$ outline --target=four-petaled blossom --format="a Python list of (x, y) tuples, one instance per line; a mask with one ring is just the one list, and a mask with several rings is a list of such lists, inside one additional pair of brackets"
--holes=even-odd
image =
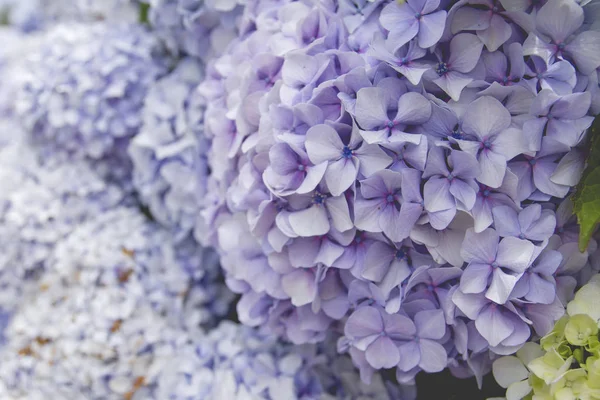
[(499, 235), (505, 237), (510, 236), (529, 240), (533, 242), (541, 242), (550, 238), (554, 232), (556, 225), (556, 218), (554, 212), (547, 209), (543, 210), (540, 204), (532, 204), (518, 213), (513, 208), (505, 206), (495, 207), (492, 211), (494, 218), (494, 226)]
[[(322, 124), (314, 126), (307, 131), (305, 145), (309, 159), (315, 164), (328, 163), (324, 178), (332, 195), (337, 196), (341, 194), (354, 184), (359, 173), (366, 177), (387, 167), (392, 161), (378, 145), (371, 145), (363, 141), (356, 127), (352, 128), (344, 124), (338, 129), (346, 131), (340, 133), (328, 125)], [(341, 135), (346, 135), (347, 143), (342, 140)]]
[(495, 188), (500, 187), (505, 177), (507, 162), (516, 156), (529, 150), (528, 143), (525, 137), (525, 133), (519, 129), (511, 127), (511, 118), (510, 114), (499, 101), (492, 97), (484, 96), (472, 102), (463, 116), (462, 129), (464, 133), (471, 136), (474, 140), (455, 139), (462, 150), (476, 157), (479, 163), (480, 173), (476, 178), (480, 183)]
[(435, 45), (441, 38), (445, 27), (447, 11), (441, 10), (437, 10), (440, 4), (440, 0), (408, 0), (403, 4), (399, 4), (395, 2), (390, 3), (382, 10), (380, 20), (382, 26), (390, 32), (389, 39), (394, 45), (396, 49), (407, 43), (416, 36), (419, 47), (424, 49)]
[(365, 352), (366, 360), (372, 367), (378, 369), (395, 367), (401, 360), (401, 354), (398, 347), (398, 342), (407, 340), (417, 333), (415, 325), (411, 319), (401, 314), (387, 314), (384, 310), (371, 306), (365, 306), (358, 309), (348, 318), (344, 330), (345, 335), (350, 341), (351, 345), (361, 351)]
[(468, 264), (464, 271), (460, 281), (460, 290), (464, 293), (485, 293), (485, 297), (499, 304), (504, 304), (508, 299), (516, 283), (527, 268), (531, 265), (534, 252), (534, 246), (531, 242), (512, 237), (507, 237), (501, 240), (497, 232), (492, 229), (487, 229), (479, 234), (470, 229), (466, 233), (461, 250), (462, 257)]

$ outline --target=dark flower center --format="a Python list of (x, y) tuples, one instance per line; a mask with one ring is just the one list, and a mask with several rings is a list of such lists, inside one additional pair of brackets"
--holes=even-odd
[(420, 19), (422, 16), (423, 15), (419, 12), (418, 12), (414, 14), (414, 16), (416, 19)]
[(525, 240), (525, 235), (522, 233), (520, 233), (518, 237), (523, 240), (524, 238)]
[(409, 62), (408, 58), (407, 57), (403, 57), (398, 61), (399, 65), (403, 66), (408, 64)]
[(492, 142), (491, 144), (490, 140), (484, 140), (486, 141), (482, 142), (480, 146), (484, 149), (490, 149), (492, 146)]
[(399, 249), (398, 249), (395, 254), (395, 258), (399, 260), (404, 259), (406, 257), (406, 253), (403, 250)]
[(387, 203), (394, 203), (395, 199), (395, 196), (392, 194), (388, 194), (386, 198)]
[(564, 50), (566, 45), (564, 44), (566, 43), (559, 43), (557, 46), (558, 50), (562, 51), (563, 50)]
[(453, 174), (451, 173), (447, 175), (447, 179), (451, 181), (455, 178)]
[(323, 204), (325, 200), (326, 197), (322, 194), (318, 192), (315, 192), (313, 196), (313, 203), (319, 205)]
[(463, 139), (463, 136), (458, 126), (451, 132), (451, 136), (455, 139)]
[(393, 121), (389, 121), (387, 124), (387, 126), (390, 130), (391, 129), (394, 127), (394, 123)]
[(353, 156), (353, 152), (348, 146), (344, 146), (342, 152), (342, 157), (348, 159), (352, 157)]
[(305, 165), (300, 164), (300, 166), (299, 164), (297, 168), (298, 170), (299, 171), (305, 171), (306, 169)]
[(491, 267), (494, 268), (498, 268), (498, 263), (494, 261), (494, 262), (491, 263)]
[(529, 164), (532, 166), (536, 165), (537, 160), (535, 159), (531, 159), (530, 161), (529, 159)]
[(439, 76), (442, 76), (449, 72), (449, 69), (447, 63), (443, 62), (440, 62), (437, 66), (435, 70), (436, 72)]
[(488, 189), (484, 189), (482, 192), (482, 193), (484, 197), (488, 197), (490, 194), (490, 190)]

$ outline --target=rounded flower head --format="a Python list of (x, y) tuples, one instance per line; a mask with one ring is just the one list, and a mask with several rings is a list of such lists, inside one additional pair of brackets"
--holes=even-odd
[(238, 33), (237, 25), (245, 2), (241, 0), (143, 0), (150, 6), (149, 19), (153, 28), (166, 42), (168, 47), (175, 52), (181, 52), (186, 55), (192, 56), (206, 61), (213, 57), (221, 54), (229, 42), (235, 38)]
[(0, 9), (6, 12), (9, 24), (14, 26), (24, 32), (29, 32), (47, 29), (56, 23), (72, 21), (87, 22), (103, 20), (134, 22), (138, 19), (136, 0), (72, 0), (68, 2), (58, 2), (51, 0), (3, 0), (0, 4)]
[(39, 51), (31, 55), (26, 66), (27, 76), (18, 92), (17, 111), (21, 121), (35, 143), (43, 147), (75, 159), (89, 159), (104, 176), (120, 181), (127, 181), (131, 168), (126, 152), (131, 137), (137, 133), (142, 123), (140, 112), (149, 86), (166, 71), (166, 62), (156, 39), (142, 28), (134, 25), (113, 25), (105, 23), (59, 25), (50, 31)]
[[(296, 346), (284, 344), (273, 337), (256, 330), (226, 321), (204, 336), (188, 342), (177, 348), (172, 357), (158, 360), (153, 365), (156, 374), (150, 377), (155, 384), (139, 397), (146, 399), (166, 399), (183, 400), (191, 397), (202, 399), (216, 398), (231, 399), (258, 398), (272, 400), (281, 398), (290, 399), (312, 399), (316, 398), (333, 399), (379, 399), (384, 400), (392, 398), (379, 375), (369, 386), (356, 383), (357, 377), (346, 357), (340, 357), (323, 346), (310, 345)], [(397, 397), (403, 400), (411, 397)]]
[(133, 183), (143, 203), (148, 206), (153, 217), (167, 228), (172, 229), (177, 240), (185, 238), (193, 229), (199, 210), (199, 205), (205, 193), (208, 174), (206, 155), (208, 145), (202, 135), (203, 105), (193, 103), (198, 97), (192, 97), (193, 90), (202, 77), (203, 71), (199, 62), (189, 58), (181, 61), (174, 71), (154, 84), (148, 92), (142, 113), (143, 122), (140, 132), (132, 141), (128, 151), (133, 163)]
[[(229, 287), (241, 295), (237, 313), (244, 324), (266, 327), (296, 344), (322, 342), (330, 331), (339, 332), (338, 351), (349, 353), (365, 382), (379, 369), (394, 368), (399, 382), (411, 382), (419, 371), (435, 372), (450, 366), (458, 375), (463, 367), (480, 380), (496, 356), (514, 353), (533, 335), (545, 335), (563, 312), (578, 279), (583, 283), (593, 268), (588, 256), (596, 250), (595, 242), (585, 254), (578, 253), (565, 207), (558, 206), (581, 177), (584, 140), (593, 114), (594, 77), (588, 70), (596, 56), (582, 61), (573, 48), (597, 35), (584, 32), (551, 58), (530, 51), (525, 32), (544, 35), (542, 27), (563, 29), (544, 4), (511, 4), (494, 1), (463, 1), (456, 3), (410, 0), (406, 2), (367, 1), (310, 3), (289, 1), (250, 2), (242, 15), (241, 34), (227, 49), (223, 56), (207, 64), (207, 77), (195, 91), (205, 105), (204, 134), (210, 143), (207, 191), (195, 237), (218, 248)], [(559, 0), (578, 15), (586, 12), (573, 0)], [(569, 35), (586, 29), (576, 22)]]

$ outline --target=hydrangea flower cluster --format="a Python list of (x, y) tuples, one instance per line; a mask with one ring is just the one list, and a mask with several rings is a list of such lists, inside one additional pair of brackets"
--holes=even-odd
[(155, 32), (166, 42), (169, 49), (182, 54), (198, 58), (205, 61), (221, 54), (231, 40), (237, 36), (238, 30), (237, 23), (245, 2), (241, 0), (140, 0), (150, 6), (149, 19)]
[(73, 159), (88, 159), (102, 175), (122, 183), (130, 179), (131, 163), (126, 152), (130, 139), (137, 134), (142, 123), (140, 114), (149, 86), (165, 73), (169, 62), (158, 40), (139, 25), (114, 24), (100, 22), (89, 24), (69, 24), (57, 25), (45, 37), (39, 51), (31, 54), (26, 65), (27, 76), (18, 93), (17, 112), (24, 127), (34, 142), (50, 153), (60, 153)]
[(565, 399), (600, 399), (600, 338), (599, 334), (600, 314), (600, 275), (596, 275), (590, 282), (581, 288), (567, 306), (567, 315), (560, 319), (549, 334), (542, 338), (540, 344), (528, 343), (513, 356), (503, 357), (495, 361), (493, 367), (494, 375), (500, 385), (507, 389), (506, 400), (516, 400), (526, 398), (556, 400)]
[(131, 143), (128, 150), (133, 164), (133, 184), (142, 202), (148, 206), (153, 217), (164, 226), (171, 230), (177, 240), (184, 239), (193, 231), (199, 214), (201, 201), (205, 194), (208, 169), (206, 154), (208, 146), (202, 135), (202, 124), (204, 105), (198, 102), (200, 96), (193, 96), (193, 91), (200, 82), (203, 75), (202, 64), (193, 58), (187, 58), (180, 61), (174, 71), (159, 80), (149, 89), (142, 112), (142, 127)]
[(150, 375), (153, 385), (148, 385), (140, 395), (140, 399), (230, 399), (234, 400), (251, 398), (271, 400), (276, 399), (371, 399), (375, 400), (398, 399), (415, 399), (414, 391), (399, 392), (385, 385), (379, 375), (369, 386), (361, 383), (349, 359), (325, 352), (315, 345), (295, 346), (278, 342), (274, 337), (229, 321), (225, 321), (199, 340), (186, 342), (175, 351), (171, 358), (161, 357), (153, 366), (157, 371), (156, 375)]
[(204, 227), (195, 231), (198, 239), (219, 248), (229, 287), (242, 295), (237, 308), (241, 321), (251, 326), (264, 325), (294, 343), (320, 342), (330, 330), (340, 332), (339, 351), (349, 352), (366, 382), (377, 369), (394, 368), (400, 382), (410, 382), (419, 371), (436, 372), (449, 366), (459, 376), (489, 372), (494, 354), (513, 354), (533, 335), (544, 336), (562, 315), (578, 281), (584, 284), (592, 269), (589, 257), (597, 247), (594, 241), (583, 254), (577, 250), (577, 228), (567, 196), (582, 174), (586, 136), (599, 102), (600, 32), (591, 25), (596, 8), (573, 0), (554, 0), (523, 4), (463, 0), (454, 4), (436, 1), (250, 1), (242, 17), (242, 32), (223, 56), (209, 63), (207, 77), (197, 91), (207, 105), (204, 134), (211, 140), (208, 191), (202, 213)]
[(192, 242), (174, 244), (168, 231), (160, 230), (137, 210), (130, 208), (115, 208), (82, 225), (58, 244), (49, 262), (48, 271), (36, 284), (38, 288), (16, 313), (6, 332), (5, 358), (1, 371), (4, 392), (8, 397), (29, 393), (31, 387), (46, 382), (58, 388), (73, 389), (91, 399), (121, 399), (147, 383), (146, 375), (157, 357), (161, 357), (190, 335), (199, 335), (227, 313), (232, 296), (223, 285), (216, 282), (218, 275), (217, 259), (211, 251), (202, 249)]
[(46, 29), (58, 22), (66, 22), (71, 21), (88, 22), (108, 19), (112, 21), (129, 22), (136, 22), (138, 18), (135, 0), (71, 0), (67, 2), (48, 0), (0, 0), (0, 13), (5, 13), (9, 23), (25, 33)]

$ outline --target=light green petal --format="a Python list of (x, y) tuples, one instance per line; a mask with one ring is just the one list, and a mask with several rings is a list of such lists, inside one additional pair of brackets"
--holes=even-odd
[(585, 314), (578, 314), (571, 317), (567, 323), (564, 330), (567, 341), (573, 345), (579, 346), (583, 346), (587, 344), (589, 337), (597, 335), (598, 331), (597, 321)]
[(506, 400), (520, 400), (526, 397), (532, 390), (532, 389), (527, 380), (522, 381), (514, 383), (508, 387), (506, 394)]
[(503, 388), (507, 388), (514, 383), (519, 382), (528, 378), (529, 372), (518, 358), (513, 356), (505, 356), (507, 357), (502, 357), (494, 361), (492, 371), (497, 383)]
[(596, 275), (589, 283), (585, 285), (576, 293), (575, 297), (567, 306), (567, 313), (571, 316), (582, 314), (588, 315), (595, 321), (600, 320), (600, 279)]
[(536, 375), (543, 380), (547, 384), (549, 384), (560, 378), (569, 368), (573, 361), (573, 357), (569, 357), (565, 362), (556, 351), (552, 350), (547, 353), (547, 354), (540, 358), (534, 360), (528, 364), (528, 368)]
[(541, 357), (544, 355), (544, 351), (542, 349), (539, 344), (532, 342), (528, 342), (523, 345), (523, 347), (517, 351), (516, 355), (519, 360), (525, 365), (529, 364), (533, 359)]

